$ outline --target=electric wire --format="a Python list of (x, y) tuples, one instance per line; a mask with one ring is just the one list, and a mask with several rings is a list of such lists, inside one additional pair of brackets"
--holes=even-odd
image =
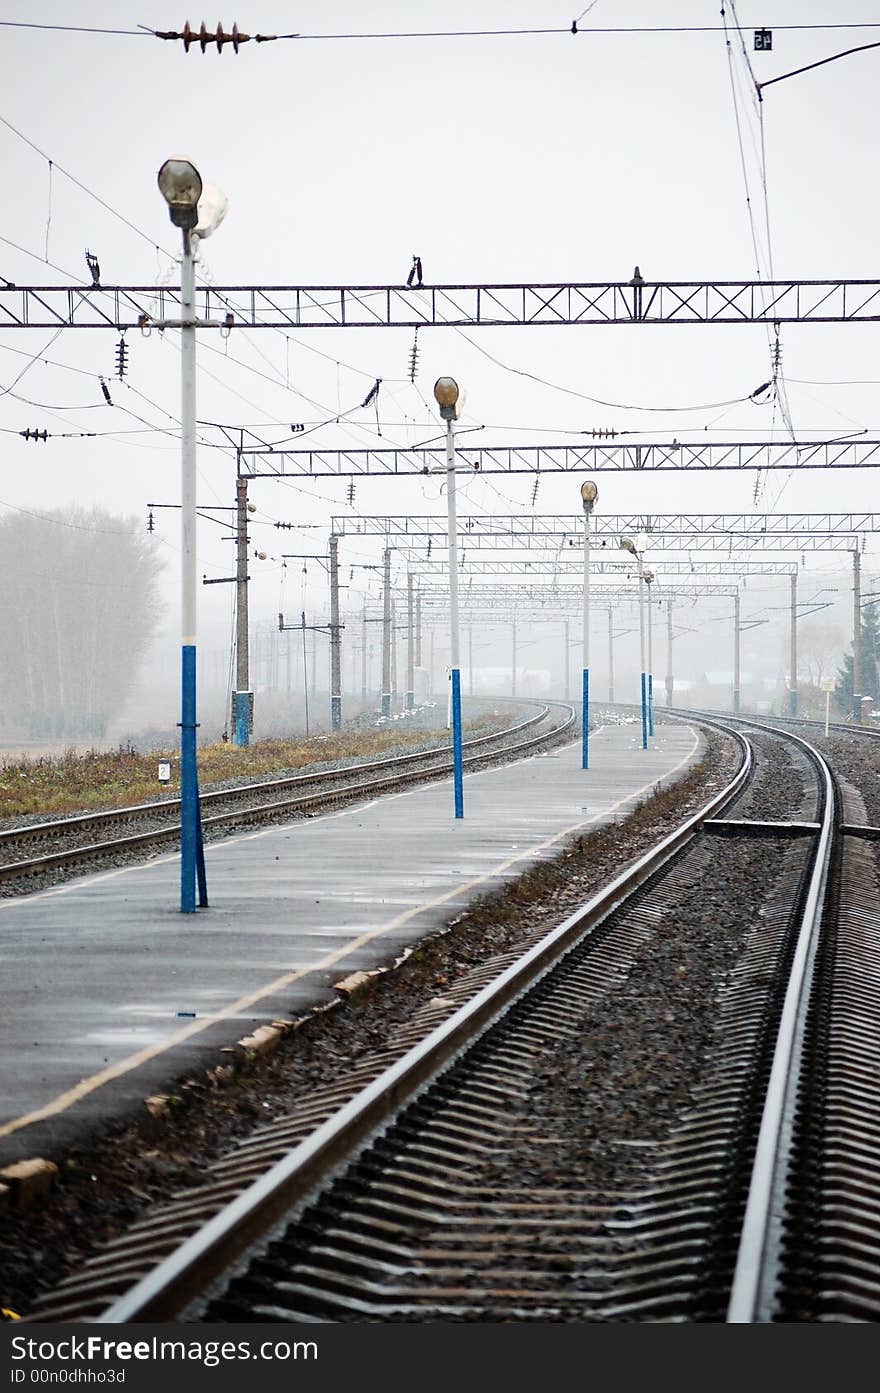
[(473, 348), (483, 356), (503, 370), (528, 379), (562, 393), (599, 405), (613, 409), (629, 410), (648, 413), (687, 412), (715, 409), (738, 404), (751, 400), (759, 389), (750, 394), (722, 401), (684, 406), (651, 406), (620, 402), (615, 402), (593, 396), (551, 381), (502, 361), (482, 347), (461, 330), (454, 330)]
[[(680, 34), (718, 33), (720, 28), (716, 25), (664, 25), (594, 26), (573, 30), (569, 24), (564, 26), (509, 29), (353, 32), (349, 33), (291, 33), (255, 37), (262, 42), (292, 40), (310, 41), (373, 40), (561, 35), (575, 35)], [(159, 31), (142, 25), (132, 29), (48, 23), (44, 22), (7, 20), (0, 22), (0, 27), (20, 29), (146, 38), (160, 36)], [(768, 28), (781, 32), (796, 32), (875, 29), (880, 27), (880, 22), (864, 21), (838, 21), (818, 23), (766, 24)], [(573, 23), (577, 25), (593, 6), (589, 5)]]

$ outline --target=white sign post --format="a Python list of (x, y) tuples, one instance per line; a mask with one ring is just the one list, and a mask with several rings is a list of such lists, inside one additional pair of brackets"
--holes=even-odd
[(827, 738), (829, 733), (830, 696), (836, 684), (833, 678), (822, 679), (821, 688), (825, 693), (825, 738)]

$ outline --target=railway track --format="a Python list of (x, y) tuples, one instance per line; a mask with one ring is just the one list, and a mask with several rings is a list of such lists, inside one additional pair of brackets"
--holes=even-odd
[[(179, 799), (171, 799), (25, 825), (0, 831), (0, 887), (30, 888), (35, 878), (110, 864), (139, 853), (158, 851), (180, 839)], [(453, 768), (447, 745), (405, 755), (361, 762), (333, 770), (302, 774), (201, 793), (202, 825), (206, 836), (288, 817), (306, 816), (350, 800), (386, 793), (426, 779), (445, 776)], [(566, 703), (542, 703), (537, 712), (503, 730), (463, 742), (465, 768), (473, 770), (500, 759), (518, 759), (555, 742), (574, 727), (574, 709)], [(554, 725), (529, 735), (555, 715)]]
[[(880, 1213), (876, 1202), (880, 1138), (876, 1067), (880, 990), (877, 864), (857, 789), (839, 786), (821, 756), (800, 738), (741, 720), (742, 768), (724, 792), (527, 952), (489, 962), (419, 1009), (393, 1045), (306, 1100), (286, 1118), (261, 1128), (208, 1170), (201, 1185), (150, 1212), (38, 1306), (29, 1320), (344, 1321), (496, 1320), (873, 1321), (880, 1315)], [(746, 909), (724, 971), (696, 983), (687, 1011), (708, 1017), (694, 1041), (674, 988), (656, 984), (691, 933), (689, 899), (722, 906), (758, 878), (760, 894)], [(717, 955), (704, 912), (697, 936)], [(674, 1101), (664, 1095), (664, 1072), (677, 1077)], [(767, 814), (767, 785), (777, 802)]]

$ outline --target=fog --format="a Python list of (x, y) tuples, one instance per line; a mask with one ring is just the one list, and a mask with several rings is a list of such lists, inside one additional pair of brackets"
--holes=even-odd
[[(417, 253), (426, 285), (628, 280), (637, 265), (646, 280), (871, 277), (876, 260), (876, 49), (767, 86), (758, 104), (748, 69), (762, 82), (873, 39), (874, 28), (785, 28), (828, 23), (830, 8), (813, 0), (774, 0), (772, 52), (754, 52), (744, 4), (727, 46), (716, 6), (684, 0), (659, 8), (648, 0), (597, 0), (572, 36), (570, 23), (584, 7), (520, 0), (262, 5), (238, 24), (262, 35), (555, 28), (564, 32), (481, 37), (296, 39), (202, 52), (140, 32), (129, 5), (45, 0), (35, 21), (64, 28), (2, 27), (5, 78), (0, 127), (5, 181), (0, 276), (20, 286), (92, 284), (84, 251), (98, 258), (102, 286), (178, 284), (179, 238), (155, 183), (167, 157), (186, 155), (229, 198), (228, 216), (200, 249), (200, 282), (221, 285), (403, 285)], [(435, 441), (443, 433), (431, 391), (436, 376), (451, 373), (468, 392), (457, 438), (468, 445), (582, 444), (585, 432), (615, 429), (626, 442), (874, 438), (876, 324), (763, 326), (555, 326), (419, 331), (399, 329), (200, 330), (198, 335), (198, 568), (199, 618), (201, 736), (227, 727), (235, 563), (229, 508), (235, 503), (236, 442), (289, 440), (322, 448), (387, 448)], [(119, 378), (116, 329), (16, 329), (0, 318), (0, 428), (4, 432), (3, 517), (27, 517), (82, 506), (149, 524), (161, 559), (161, 622), (106, 733), (109, 739), (176, 736), (180, 633), (180, 366), (178, 332), (126, 333), (126, 374)], [(331, 516), (446, 514), (443, 480), (418, 476), (252, 480), (248, 592), (258, 735), (304, 717), (301, 636), (277, 633), (277, 620), (328, 622), (326, 551)], [(837, 512), (871, 510), (878, 492), (870, 469), (598, 473), (597, 513)], [(733, 600), (708, 597), (674, 602), (674, 699), (729, 704), (733, 665)], [(836, 667), (852, 639), (852, 569), (846, 552), (805, 555), (799, 576), (799, 681)], [(788, 679), (788, 580), (751, 575), (741, 589), (743, 694), (752, 703), (777, 701)], [(581, 474), (465, 475), (458, 482), (458, 515), (579, 514)], [(353, 710), (361, 689), (359, 615), (378, 606), (382, 538), (342, 538), (343, 686)], [(518, 624), (518, 665), (563, 692), (565, 617), (550, 596), (542, 616)], [(616, 607), (615, 695), (637, 699), (638, 616), (631, 602)], [(485, 618), (473, 628), (474, 667), (510, 673), (511, 633)], [(598, 699), (607, 693), (607, 617), (595, 582), (591, 665)], [(423, 653), (433, 644), (435, 688), (443, 697), (449, 616), (423, 621)], [(311, 721), (327, 720), (327, 639), (317, 634)], [(665, 612), (655, 616), (654, 669), (661, 696), (667, 665)], [(877, 16), (866, 0), (834, 7), (833, 22), (870, 25)], [(574, 694), (581, 660), (577, 602), (570, 611), (569, 688)], [(589, 33), (588, 28), (662, 24), (708, 32)], [(867, 536), (862, 589), (876, 590), (877, 540)], [(392, 541), (396, 588), (419, 562)], [(14, 700), (5, 706), (1, 734), (9, 740), (22, 726)], [(468, 694), (468, 616), (462, 615), (463, 693)], [(183, 21), (172, 11), (136, 17), (172, 28)], [(2, 4), (4, 26), (25, 12)], [(779, 390), (750, 395), (775, 376)], [(649, 553), (662, 581), (663, 552)]]

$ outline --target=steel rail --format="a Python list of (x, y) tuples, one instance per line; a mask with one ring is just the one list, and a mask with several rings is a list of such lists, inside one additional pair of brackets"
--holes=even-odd
[[(445, 775), (453, 769), (452, 760), (422, 769), (406, 769), (389, 777), (340, 786), (303, 796), (262, 803), (202, 818), (203, 830), (257, 823), (267, 818), (359, 797), (372, 796), (421, 780)], [(122, 837), (50, 853), (25, 860), (0, 864), (0, 883), (77, 864), (94, 858), (120, 854), (167, 841), (180, 833), (180, 823), (171, 824)], [(483, 762), (503, 756), (515, 757), (540, 746), (549, 739), (564, 733), (574, 725), (575, 710), (567, 703), (552, 703), (544, 707), (540, 715), (507, 730), (503, 735), (528, 727), (543, 719), (552, 704), (562, 706), (569, 714), (561, 725), (539, 736), (493, 751), (471, 752), (463, 762), (471, 770)], [(294, 778), (275, 784), (245, 786), (235, 791), (241, 795), (298, 781)], [(501, 736), (479, 737), (473, 744), (482, 744)], [(409, 761), (413, 756), (402, 756), (400, 762)], [(360, 770), (366, 766), (351, 766)], [(309, 779), (317, 776), (301, 776)]]
[[(727, 1315), (727, 1323), (770, 1322), (773, 1318), (774, 1295), (781, 1267), (781, 1234), (790, 1161), (790, 1145), (800, 1079), (801, 1060), (819, 935), (822, 927), (835, 830), (839, 817), (833, 773), (817, 749), (791, 731), (785, 734), (805, 752), (818, 773), (822, 797), (821, 827), (815, 842), (813, 862), (782, 1009), (761, 1120)], [(761, 730), (774, 729), (736, 716), (737, 723)]]
[[(423, 759), (434, 758), (447, 752), (446, 744), (439, 746), (426, 746), (424, 750), (411, 753), (344, 765), (336, 769), (288, 776), (278, 779), (238, 785), (231, 788), (203, 791), (200, 796), (201, 805), (251, 796), (258, 791), (303, 786), (322, 781), (327, 782), (351, 774), (389, 767), (403, 766)], [(173, 797), (139, 804), (17, 826), (0, 831), (0, 846), (13, 841), (38, 839), (42, 835), (96, 826), (106, 823), (164, 813), (180, 808), (181, 798)], [(504, 729), (464, 741), (464, 747), (470, 749), (505, 738), (539, 723), (549, 712), (550, 706), (564, 703), (544, 704), (538, 714)]]
[(727, 730), (740, 745), (742, 760), (734, 779), (706, 804), (549, 933), (542, 940), (373, 1081), (233, 1201), (94, 1320), (98, 1323), (121, 1323), (172, 1319), (253, 1242), (342, 1166), (409, 1100), (450, 1065), (575, 946), (696, 838), (704, 822), (732, 803), (752, 775), (752, 748), (741, 734)]

